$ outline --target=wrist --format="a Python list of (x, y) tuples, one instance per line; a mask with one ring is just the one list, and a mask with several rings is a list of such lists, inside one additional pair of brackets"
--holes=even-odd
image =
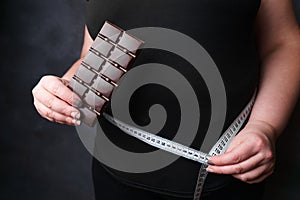
[(271, 124), (270, 123), (263, 120), (255, 119), (250, 119), (246, 125), (245, 129), (246, 128), (250, 128), (255, 127), (255, 129), (260, 129), (259, 133), (261, 133), (263, 134), (270, 139), (270, 140), (275, 142), (278, 139), (279, 135), (280, 135), (278, 130)]

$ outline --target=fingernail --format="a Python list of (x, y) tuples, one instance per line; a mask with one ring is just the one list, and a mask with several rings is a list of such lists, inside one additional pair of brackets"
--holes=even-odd
[(207, 167), (206, 170), (208, 172), (215, 172), (209, 167)]
[(74, 119), (73, 118), (72, 123), (79, 126), (81, 123), (81, 121), (79, 120)]
[(71, 113), (72, 118), (79, 119), (80, 119), (80, 113), (76, 111), (75, 111)]
[(83, 104), (81, 100), (75, 99), (74, 98), (73, 103), (76, 107), (81, 107)]
[(208, 160), (207, 163), (210, 165), (215, 165), (212, 161)]

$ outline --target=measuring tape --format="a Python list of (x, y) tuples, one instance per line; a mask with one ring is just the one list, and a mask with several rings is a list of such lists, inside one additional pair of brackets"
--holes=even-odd
[[(222, 135), (209, 152), (209, 155), (213, 156), (223, 154), (227, 149), (230, 143), (233, 139), (234, 137), (239, 131), (248, 117), (255, 101), (256, 93), (256, 89), (250, 101), (239, 115), (229, 127)], [(194, 194), (194, 200), (198, 200), (200, 199), (204, 184), (208, 173), (206, 170), (207, 166), (208, 166), (207, 163), (202, 165), (199, 171), (198, 176), (197, 182)]]
[(209, 158), (216, 155), (223, 154), (226, 150), (234, 137), (239, 131), (243, 125), (250, 113), (255, 100), (256, 90), (249, 103), (247, 105), (239, 115), (229, 127), (222, 135), (216, 143), (211, 149), (208, 154), (194, 149), (173, 141), (164, 138), (132, 126), (125, 123), (117, 119), (106, 113), (103, 113), (104, 118), (117, 127), (125, 133), (138, 139), (150, 145), (174, 154), (191, 160), (196, 161), (202, 164), (199, 172), (196, 187), (194, 194), (194, 200), (199, 200), (200, 198), (204, 183), (208, 173), (206, 170), (208, 163)]
[(129, 125), (109, 115), (110, 114), (103, 113), (103, 115), (106, 119), (124, 132), (131, 136), (135, 137), (140, 140), (150, 145), (161, 149), (169, 152), (198, 162), (203, 164), (207, 164), (207, 162), (211, 156), (207, 154), (202, 152), (178, 143), (164, 138)]
[(194, 194), (194, 200), (199, 200), (207, 174), (206, 169), (208, 165), (208, 161), (210, 157), (224, 153), (232, 140), (242, 126), (249, 115), (255, 100), (256, 91), (248, 104), (236, 119), (224, 133), (208, 153), (202, 152), (178, 143), (145, 131), (129, 125), (113, 117), (106, 113), (100, 113), (103, 107), (110, 99), (111, 94), (114, 88), (117, 87), (117, 82), (126, 71), (132, 59), (136, 57), (136, 52), (143, 42), (115, 25), (106, 21), (92, 45), (69, 84), (68, 87), (74, 91), (83, 101), (84, 106), (79, 109), (82, 115), (82, 121), (89, 126), (94, 126), (98, 115), (102, 114), (108, 121), (126, 133), (152, 146), (191, 160), (202, 163), (198, 176), (196, 187)]

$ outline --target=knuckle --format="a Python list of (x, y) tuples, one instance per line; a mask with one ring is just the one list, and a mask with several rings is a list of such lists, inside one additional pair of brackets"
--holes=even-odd
[(44, 76), (40, 79), (39, 84), (40, 84), (44, 86), (45, 84), (46, 86), (50, 77), (49, 75), (46, 75)]
[(35, 98), (39, 98), (41, 92), (43, 88), (39, 85), (36, 85), (31, 91), (31, 93), (34, 99)]
[(44, 86), (42, 87), (48, 88), (46, 89), (53, 93), (56, 94), (60, 87), (60, 81), (59, 81), (55, 78), (51, 76), (47, 75), (49, 76), (45, 76), (41, 79), (40, 83)]
[(40, 108), (39, 104), (35, 101), (33, 102), (35, 103), (33, 103), (36, 109), (36, 110), (40, 116), (45, 117), (46, 117), (46, 114), (44, 110)]
[(238, 154), (234, 152), (232, 158), (232, 159), (235, 163), (239, 163), (241, 159), (241, 156)]
[(274, 156), (273, 152), (271, 151), (267, 151), (265, 154), (265, 159), (269, 161), (272, 160), (273, 160)]
[(48, 110), (46, 113), (46, 115), (49, 119), (50, 118), (54, 120), (54, 116), (55, 118), (54, 113), (52, 110)]
[(47, 99), (46, 102), (46, 106), (51, 109), (53, 106), (55, 99), (54, 97), (51, 97)]
[(264, 141), (260, 138), (259, 137), (256, 139), (256, 143), (254, 144), (256, 144), (256, 148), (259, 150), (263, 148), (264, 146)]
[(39, 107), (37, 102), (34, 100), (33, 103), (34, 107), (38, 110), (39, 110), (38, 107)]
[(63, 101), (65, 101), (70, 104), (72, 104), (74, 100), (74, 98), (72, 92), (70, 90), (66, 90), (65, 92), (64, 90), (64, 93), (61, 98), (65, 100)]
[(235, 168), (234, 171), (235, 169), (235, 173), (239, 174), (243, 172), (244, 169), (243, 168), (239, 163)]
[(35, 86), (31, 91), (32, 95), (35, 96), (36, 92), (36, 91), (37, 90)]
[(36, 109), (40, 116), (41, 115), (43, 117), (45, 117), (44, 112), (38, 107), (36, 107)]
[(49, 88), (53, 93), (53, 94), (57, 95), (60, 87), (58, 83), (56, 82), (52, 82), (54, 83), (49, 84)]
[(45, 113), (39, 106), (38, 104), (34, 103), (35, 108), (37, 112), (40, 116), (45, 117), (46, 114)]
[(65, 106), (61, 109), (61, 113), (65, 114), (66, 115), (70, 115), (72, 111), (69, 107), (70, 106)]

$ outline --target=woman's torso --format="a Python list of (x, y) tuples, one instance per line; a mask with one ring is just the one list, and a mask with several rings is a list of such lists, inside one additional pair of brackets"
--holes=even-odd
[[(259, 61), (255, 45), (254, 26), (256, 14), (261, 1), (239, 0), (224, 1), (220, 0), (155, 0), (149, 1), (127, 0), (88, 0), (86, 20), (90, 35), (95, 38), (104, 22), (108, 20), (125, 30), (144, 27), (159, 27), (174, 30), (184, 34), (193, 39), (205, 49), (217, 67), (224, 83), (226, 94), (227, 108), (224, 130), (233, 121), (250, 99), (258, 81), (259, 73)], [(106, 166), (105, 168), (116, 177), (129, 184), (157, 191), (188, 196), (193, 194), (200, 164), (180, 158), (173, 163), (159, 170), (146, 173), (129, 173), (118, 171)], [(210, 123), (211, 109), (211, 102), (207, 86), (201, 74), (195, 74), (190, 63), (176, 55), (166, 51), (155, 49), (144, 49), (136, 59), (133, 68), (146, 63), (160, 63), (171, 67), (180, 72), (191, 84), (197, 94), (201, 119), (199, 123), (197, 135), (191, 146), (199, 150)], [(130, 113), (134, 120), (142, 126), (149, 118), (147, 110), (152, 104), (160, 104), (166, 107), (167, 117), (167, 123), (159, 134), (164, 137), (171, 139), (175, 136), (180, 120), (180, 110), (178, 102), (163, 88), (153, 85), (154, 87), (144, 87), (135, 95), (131, 102)], [(116, 145), (126, 150), (134, 152), (150, 152), (156, 149), (121, 133), (115, 134), (111, 133), (113, 128), (106, 124), (105, 135)], [(211, 190), (224, 186), (232, 177), (218, 175), (209, 175), (204, 190)]]

